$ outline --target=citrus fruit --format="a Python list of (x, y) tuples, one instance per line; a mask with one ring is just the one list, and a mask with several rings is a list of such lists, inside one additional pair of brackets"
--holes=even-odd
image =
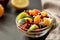
[(2, 5), (0, 3), (0, 18), (4, 13), (4, 9)]
[(13, 7), (17, 9), (21, 9), (26, 8), (29, 4), (29, 0), (11, 0), (11, 3)]
[(37, 15), (39, 13), (40, 15), (40, 11), (37, 9), (33, 9), (35, 10), (29, 10), (29, 14), (35, 16), (33, 15)]
[(40, 17), (42, 16), (38, 15), (34, 18), (34, 23), (37, 24), (41, 21), (41, 18)]

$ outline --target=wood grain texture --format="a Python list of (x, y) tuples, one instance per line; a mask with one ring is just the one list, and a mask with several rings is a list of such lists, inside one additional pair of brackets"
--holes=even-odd
[(59, 20), (57, 21), (59, 25), (58, 26), (58, 27), (51, 31), (47, 37), (46, 40), (60, 40), (60, 30), (59, 32), (60, 28), (60, 0), (42, 0), (42, 4), (43, 8), (44, 9), (48, 11), (53, 14), (56, 14), (54, 16), (58, 17), (57, 18), (55, 18)]

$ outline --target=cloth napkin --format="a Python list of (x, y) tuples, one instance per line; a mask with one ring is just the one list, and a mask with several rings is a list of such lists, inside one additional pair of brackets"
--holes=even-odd
[(50, 32), (46, 39), (44, 40), (60, 40), (60, 0), (40, 0), (42, 1), (42, 5), (43, 9), (44, 9), (49, 12), (51, 13), (56, 17), (58, 25), (56, 28), (53, 27)]

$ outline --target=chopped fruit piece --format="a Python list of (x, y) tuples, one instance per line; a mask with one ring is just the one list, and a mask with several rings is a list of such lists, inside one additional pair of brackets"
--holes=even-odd
[(34, 23), (37, 24), (41, 21), (41, 18), (40, 17), (42, 16), (38, 15), (34, 18)]
[(42, 11), (41, 14), (43, 17), (48, 15), (49, 14), (45, 11)]
[(36, 10), (33, 10), (33, 15), (32, 13), (33, 16), (38, 14), (34, 11)]
[(47, 26), (43, 23), (45, 22), (41, 22), (40, 21), (39, 25), (42, 29), (43, 28)]
[(32, 10), (29, 10), (30, 15), (34, 15), (33, 16), (38, 14), (39, 13), (40, 15), (40, 11), (36, 9)]
[(40, 15), (40, 10), (36, 9), (34, 9), (35, 13), (38, 14), (39, 13)]
[(38, 28), (39, 27), (35, 24), (31, 25), (31, 26), (27, 31), (29, 32), (34, 30)]
[(31, 23), (32, 23), (32, 19), (30, 18), (24, 18), (27, 20)]
[(29, 10), (30, 15), (34, 15), (32, 16), (36, 15), (36, 14), (35, 10)]
[(23, 12), (21, 13), (17, 16), (17, 20), (24, 18), (29, 15), (25, 12)]
[(52, 19), (48, 18), (44, 18), (44, 21), (45, 25), (49, 26), (52, 22)]
[(24, 24), (26, 22), (25, 19), (21, 19), (17, 22), (20, 24)]
[(4, 13), (4, 9), (2, 5), (0, 3), (0, 18)]
[(33, 13), (33, 10), (29, 10), (29, 14), (32, 15), (33, 15), (34, 11)]

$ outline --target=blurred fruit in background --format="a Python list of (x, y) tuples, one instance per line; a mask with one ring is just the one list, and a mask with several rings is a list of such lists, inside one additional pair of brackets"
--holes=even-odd
[(17, 10), (23, 10), (27, 8), (29, 4), (29, 0), (11, 0), (11, 3), (12, 7), (16, 9)]
[(9, 0), (0, 0), (0, 4), (1, 4), (4, 6), (2, 7), (6, 7), (7, 3), (8, 5)]
[(0, 16), (1, 18), (4, 13), (4, 9), (1, 3), (0, 6)]

